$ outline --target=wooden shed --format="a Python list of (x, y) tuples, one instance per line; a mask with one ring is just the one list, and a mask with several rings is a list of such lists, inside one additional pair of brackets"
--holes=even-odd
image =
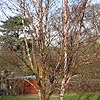
[[(33, 87), (35, 86), (33, 86), (29, 83), (26, 81), (22, 81), (20, 85), (20, 89), (22, 94), (37, 94), (37, 92), (35, 88)], [(37, 83), (35, 79), (29, 79), (30, 82), (36, 86), (34, 87), (37, 87)]]
[[(22, 81), (20, 82), (20, 90), (22, 94), (37, 94), (37, 90), (35, 89), (35, 86), (36, 88), (39, 86), (37, 85), (36, 77), (35, 76), (16, 76), (15, 79), (21, 79)], [(27, 80), (27, 81), (24, 81)], [(32, 83), (30, 84), (30, 83)], [(31, 85), (31, 84), (33, 84)]]

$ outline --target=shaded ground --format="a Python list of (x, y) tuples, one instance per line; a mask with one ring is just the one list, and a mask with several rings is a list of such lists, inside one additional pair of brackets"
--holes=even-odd
[[(20, 97), (27, 98), (38, 98), (38, 94), (27, 94), (29, 95), (24, 95)], [(52, 95), (52, 97), (58, 97), (58, 95)]]
[(39, 96), (36, 94), (29, 94), (27, 95), (23, 95), (20, 97), (27, 98), (37, 98)]
[[(82, 93), (78, 94), (74, 93), (75, 94), (71, 94), (65, 95), (65, 100), (100, 100), (100, 93)], [(30, 95), (18, 96), (10, 96), (0, 97), (0, 100), (38, 100), (38, 95), (34, 94), (35, 95), (31, 94)], [(58, 97), (55, 95), (53, 95), (50, 100), (60, 100), (59, 97)]]

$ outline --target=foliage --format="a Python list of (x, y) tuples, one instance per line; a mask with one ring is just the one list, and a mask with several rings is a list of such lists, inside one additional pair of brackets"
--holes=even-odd
[[(17, 33), (15, 32), (20, 30), (21, 32), (22, 28), (22, 20), (21, 22), (22, 18), (21, 20), (21, 15), (18, 15), (16, 16), (8, 18), (6, 21), (2, 21), (0, 22), (4, 25), (0, 25), (1, 29), (0, 30), (2, 32), (6, 32), (7, 33), (12, 32), (15, 33), (13, 32)], [(29, 23), (28, 19), (26, 17), (25, 21), (25, 25), (28, 25)]]

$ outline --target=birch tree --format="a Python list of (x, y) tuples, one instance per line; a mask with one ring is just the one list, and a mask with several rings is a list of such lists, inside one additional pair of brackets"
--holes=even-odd
[(81, 40), (82, 32), (83, 31), (82, 28), (82, 22), (84, 17), (85, 7), (86, 9), (87, 0), (80, 1), (82, 2), (78, 5), (76, 5), (72, 7), (72, 12), (70, 11), (69, 2), (68, 0), (64, 0), (63, 13), (62, 18), (63, 16), (62, 20), (63, 20), (62, 24), (63, 23), (62, 29), (63, 33), (63, 44), (64, 52), (63, 50), (64, 54), (64, 66), (63, 71), (64, 69), (63, 73), (64, 72), (62, 80), (61, 89), (60, 96), (60, 100), (64, 100), (64, 96), (65, 88), (68, 84), (70, 80), (73, 75), (73, 72), (77, 66), (78, 52), (78, 48), (79, 50)]
[[(55, 91), (60, 92), (60, 100), (64, 100), (65, 89), (70, 81), (74, 74), (73, 74), (76, 69), (80, 63), (84, 60), (83, 55), (80, 53), (82, 49), (80, 49), (82, 45), (82, 43), (84, 44), (83, 40), (87, 38), (83, 38), (84, 34), (88, 33), (84, 27), (84, 26), (83, 22), (87, 3), (87, 0), (84, 0), (75, 2), (70, 2), (70, 0), (61, 0), (64, 2), (53, 0), (17, 0), (18, 9), (20, 14), (21, 14), (21, 22), (22, 28), (21, 32), (23, 35), (25, 43), (24, 46), (25, 55), (23, 59), (26, 65), (36, 77), (36, 82), (37, 80), (38, 87), (37, 87), (28, 80), (25, 81), (29, 82), (37, 91), (39, 96), (39, 100), (49, 100), (51, 96)], [(25, 21), (26, 17), (28, 19), (28, 23), (26, 26)], [(30, 48), (28, 43), (29, 39), (31, 44), (31, 48)]]
[[(50, 60), (48, 63), (49, 57), (48, 52), (47, 52), (50, 48), (46, 43), (46, 38), (48, 42), (48, 37), (47, 37), (49, 34), (48, 17), (50, 2), (50, 0), (42, 1), (44, 0), (38, 0), (36, 3), (36, 8), (34, 8), (36, 12), (35, 11), (36, 15), (36, 18), (38, 19), (31, 19), (31, 12), (29, 10), (29, 6), (27, 6), (27, 2), (25, 6), (25, 1), (21, 0), (19, 0), (21, 13), (22, 19), (23, 31), (25, 44), (27, 52), (27, 55), (29, 59), (30, 68), (34, 74), (35, 74), (38, 86), (37, 91), (39, 96), (39, 100), (49, 100), (50, 97), (53, 93), (57, 87), (56, 82), (54, 82), (54, 71), (53, 74), (49, 73), (53, 71), (53, 68), (50, 67)], [(33, 32), (30, 31), (29, 33), (31, 41), (32, 41), (32, 50), (30, 53), (27, 40), (27, 34), (25, 30), (24, 18), (28, 16), (29, 22), (30, 20), (30, 25), (28, 27), (30, 30), (32, 27), (33, 31)], [(37, 46), (36, 48), (34, 47), (34, 43), (38, 44), (35, 46)], [(33, 3), (34, 6), (34, 1), (31, 1), (29, 2)], [(36, 23), (35, 23), (32, 21), (36, 21)], [(36, 53), (36, 49), (38, 50)], [(33, 84), (32, 84), (33, 86), (35, 85)], [(27, 14), (27, 16), (26, 15), (24, 14)], [(31, 28), (30, 26), (31, 24)], [(46, 3), (43, 3), (44, 2)]]

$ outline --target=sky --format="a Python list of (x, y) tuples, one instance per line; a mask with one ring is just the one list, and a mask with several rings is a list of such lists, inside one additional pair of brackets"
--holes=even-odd
[(100, 3), (100, 0), (92, 0), (92, 3), (96, 4), (94, 3)]
[[(1, 9), (0, 9), (0, 21), (6, 19), (5, 15), (4, 15), (4, 13), (2, 13)], [(16, 14), (12, 13), (10, 10), (7, 9), (4, 12), (8, 15), (10, 16), (14, 16)], [(92, 4), (95, 4), (95, 3), (97, 4), (100, 3), (100, 0), (91, 0), (91, 2)], [(5, 1), (6, 3), (10, 3), (9, 0), (3, 0), (3, 1)], [(61, 2), (62, 0), (56, 0), (56, 1), (60, 1)], [(2, 0), (0, 1), (0, 4), (1, 4), (1, 2)], [(13, 4), (14, 0), (12, 1)], [(70, 1), (70, 0), (69, 0)], [(8, 1), (8, 2), (7, 2)], [(1, 5), (0, 5), (1, 6)], [(11, 6), (12, 6), (12, 5)]]
[[(1, 8), (0, 9), (0, 25), (2, 25), (1, 21), (6, 19), (8, 18), (4, 15), (6, 14), (4, 14), (5, 13), (10, 16), (14, 16), (15, 14), (11, 12), (11, 11), (6, 8), (5, 9), (5, 10), (4, 13), (3, 12), (2, 14)], [(12, 1), (8, 0), (0, 0), (0, 7), (1, 7), (3, 5), (1, 3), (2, 1), (6, 3), (3, 4), (8, 3), (6, 4), (12, 3), (10, 4), (12, 8), (12, 4), (13, 4), (15, 0), (10, 0)], [(100, 5), (100, 0), (91, 0), (91, 3), (94, 4), (98, 4), (99, 3)], [(61, 3), (63, 1), (61, 0), (56, 0), (57, 3), (57, 1)], [(0, 34), (1, 36), (1, 32)], [(69, 0), (69, 1), (70, 1), (71, 0)], [(10, 2), (9, 3), (9, 1), (10, 1)], [(5, 7), (5, 6), (4, 5), (4, 7)]]

